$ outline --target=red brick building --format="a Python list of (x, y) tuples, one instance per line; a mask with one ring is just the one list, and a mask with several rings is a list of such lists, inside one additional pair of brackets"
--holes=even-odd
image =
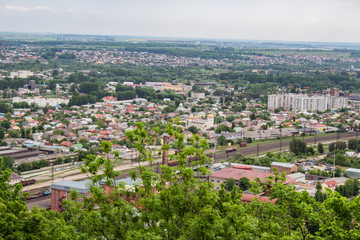
[[(76, 190), (80, 194), (89, 196), (90, 192), (90, 187), (91, 181), (89, 180), (80, 181), (80, 182), (65, 180), (63, 180), (56, 183), (51, 184), (51, 210), (57, 211), (61, 212), (62, 210), (62, 204), (61, 204), (64, 199), (70, 198), (70, 194), (72, 190)], [(81, 196), (78, 200), (82, 200)]]
[[(87, 179), (78, 182), (76, 181), (63, 180), (56, 183), (51, 184), (51, 210), (62, 212), (62, 200), (70, 198), (70, 194), (72, 190), (76, 190), (80, 195), (90, 197), (90, 191), (91, 181)], [(132, 191), (133, 185), (141, 182), (138, 180), (134, 181), (130, 178), (121, 179), (116, 181), (116, 184), (123, 184), (128, 191)], [(109, 195), (111, 193), (113, 186), (107, 186), (104, 182), (100, 182), (100, 186), (105, 190), (105, 194)], [(84, 198), (80, 196), (77, 200), (82, 201)]]
[(297, 172), (298, 169), (296, 165), (294, 164), (288, 163), (276, 162), (272, 162), (271, 165), (271, 172), (272, 174), (275, 170), (274, 171), (275, 167), (279, 173), (286, 172), (287, 175), (291, 174), (295, 172)]

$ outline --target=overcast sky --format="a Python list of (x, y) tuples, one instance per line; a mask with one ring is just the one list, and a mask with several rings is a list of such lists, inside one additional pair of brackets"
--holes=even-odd
[(90, 34), (178, 37), (236, 39), (302, 41), (345, 42), (360, 42), (360, 0), (0, 0), (0, 31), (27, 32), (41, 32)]

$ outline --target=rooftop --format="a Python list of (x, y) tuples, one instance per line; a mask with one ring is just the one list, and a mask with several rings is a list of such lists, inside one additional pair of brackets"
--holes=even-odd
[(298, 172), (299, 173), (295, 173), (287, 175), (287, 176), (292, 178), (295, 179), (305, 178), (305, 174)]
[(259, 199), (260, 202), (271, 202), (269, 203), (273, 204), (278, 200), (276, 199), (270, 199), (270, 197), (265, 196), (261, 196), (249, 194), (242, 194), (242, 200), (245, 202), (250, 202), (255, 198)]
[[(234, 178), (235, 180), (239, 180), (240, 178), (245, 177), (252, 181), (257, 177), (258, 178), (262, 181), (264, 181), (266, 177), (273, 176), (275, 176), (272, 174), (267, 172), (259, 171), (255, 171), (247, 170), (232, 168), (226, 168), (218, 171), (212, 172), (214, 173), (210, 176), (213, 178), (219, 178), (223, 179)], [(285, 184), (292, 182), (294, 182), (294, 179), (287, 177)]]
[(272, 161), (271, 166), (276, 166), (290, 168), (294, 166), (296, 164), (287, 163), (277, 162), (273, 162)]
[(50, 188), (53, 189), (68, 191), (75, 190), (79, 192), (80, 193), (89, 193), (90, 191), (90, 187), (91, 181), (87, 179), (85, 179), (85, 180), (77, 182), (77, 181), (64, 180), (51, 184)]
[(344, 171), (349, 172), (353, 172), (360, 173), (360, 169), (350, 168), (349, 168)]

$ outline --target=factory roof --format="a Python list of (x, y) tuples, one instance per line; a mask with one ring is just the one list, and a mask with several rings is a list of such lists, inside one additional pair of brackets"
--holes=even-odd
[(290, 168), (294, 166), (294, 164), (289, 163), (277, 162), (273, 162), (272, 161), (271, 166), (278, 166), (283, 167)]
[(80, 193), (89, 193), (90, 191), (91, 180), (86, 179), (82, 181), (76, 181), (64, 180), (51, 184), (51, 189), (55, 189), (59, 190), (70, 191), (74, 189)]
[[(210, 176), (213, 178), (219, 178), (223, 179), (234, 178), (235, 180), (239, 180), (240, 178), (245, 177), (249, 179), (250, 181), (254, 181), (256, 177), (257, 178), (258, 178), (262, 181), (264, 181), (266, 177), (273, 176), (273, 174), (267, 172), (259, 171), (255, 171), (247, 170), (232, 168), (226, 168), (218, 171), (212, 172), (214, 173)], [(294, 179), (287, 177), (285, 183), (289, 183), (294, 182)]]

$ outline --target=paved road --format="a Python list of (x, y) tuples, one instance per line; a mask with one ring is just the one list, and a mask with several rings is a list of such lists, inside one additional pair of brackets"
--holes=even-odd
[[(315, 140), (315, 137), (311, 138), (306, 138), (304, 139), (308, 145), (313, 144), (336, 141), (338, 140), (345, 139), (354, 138), (358, 135), (355, 133), (342, 133), (339, 135), (317, 135)], [(219, 161), (233, 156), (238, 153), (242, 153), (245, 156), (252, 155), (257, 153), (257, 145), (253, 145), (251, 146), (242, 148), (238, 148), (237, 152), (215, 154), (215, 161)], [(280, 141), (276, 141), (278, 142), (275, 142), (259, 144), (259, 153), (263, 152), (274, 151), (280, 151)], [(282, 141), (282, 147), (281, 149), (284, 150), (288, 149), (290, 144), (291, 139), (287, 139)]]

